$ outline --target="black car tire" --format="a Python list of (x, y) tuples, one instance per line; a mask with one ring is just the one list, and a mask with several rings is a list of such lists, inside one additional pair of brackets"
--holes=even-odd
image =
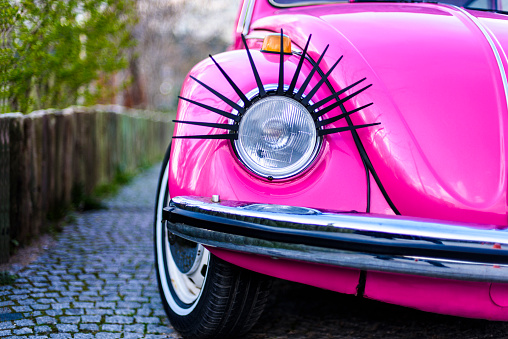
[[(162, 221), (162, 209), (169, 203), (168, 178), (169, 160), (171, 144), (164, 158), (159, 178), (155, 209), (154, 231), (155, 263), (157, 279), (162, 302), (166, 313), (173, 327), (186, 338), (202, 339), (207, 338), (232, 338), (239, 337), (248, 332), (261, 316), (266, 304), (271, 284), (271, 278), (235, 266), (211, 254), (202, 246), (175, 236), (168, 232), (166, 228), (166, 222)], [(183, 247), (183, 253), (195, 254), (190, 263), (188, 257), (180, 254)]]

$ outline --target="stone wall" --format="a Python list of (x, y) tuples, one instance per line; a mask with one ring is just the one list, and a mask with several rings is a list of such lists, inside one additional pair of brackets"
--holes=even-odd
[(127, 110), (117, 106), (97, 106), (91, 108), (73, 107), (63, 110), (51, 110), (39, 111), (26, 115), (16, 113), (0, 115), (0, 263), (8, 260), (10, 246), (14, 243), (24, 244), (45, 230), (49, 224), (48, 220), (68, 209), (77, 195), (90, 195), (97, 186), (112, 181), (118, 172), (133, 171), (143, 165), (149, 164), (161, 159), (171, 138), (172, 128), (171, 117), (166, 114), (142, 111)]

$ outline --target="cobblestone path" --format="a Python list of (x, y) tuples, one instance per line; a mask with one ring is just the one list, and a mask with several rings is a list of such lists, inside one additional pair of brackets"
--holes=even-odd
[[(156, 166), (138, 177), (115, 197), (105, 202), (109, 209), (78, 214), (75, 222), (64, 227), (63, 232), (57, 236), (57, 243), (31, 264), (16, 274), (20, 277), (12, 286), (0, 286), (0, 337), (25, 338), (181, 338), (169, 325), (160, 302), (153, 263), (152, 236), (152, 210), (159, 168)], [(508, 338), (508, 323), (483, 321), (432, 314), (292, 283), (276, 280), (266, 309), (259, 322), (244, 339), (258, 339), (389, 338), (448, 338)]]
[(153, 261), (152, 226), (154, 197), (159, 168), (156, 166), (137, 177), (115, 197), (106, 201), (108, 209), (78, 214), (75, 222), (65, 226), (63, 232), (57, 236), (57, 243), (34, 262), (16, 274), (20, 277), (11, 286), (0, 286), (0, 337), (31, 338), (181, 338), (169, 325), (163, 310), (158, 292)]

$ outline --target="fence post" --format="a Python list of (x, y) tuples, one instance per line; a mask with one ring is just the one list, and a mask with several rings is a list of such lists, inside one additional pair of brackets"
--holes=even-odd
[(137, 111), (123, 111), (117, 107), (101, 107), (96, 108), (70, 108), (62, 112), (53, 110), (37, 111), (25, 116), (19, 113), (0, 114), (0, 264), (8, 262), (13, 243), (24, 245), (48, 226), (47, 218), (49, 213), (60, 217), (59, 209), (66, 207), (71, 201), (78, 202), (85, 195), (91, 194), (97, 185), (113, 179), (117, 170), (131, 171), (155, 158), (154, 154), (163, 155), (171, 129), (170, 118), (164, 115)]
[(12, 119), (22, 119), (22, 114), (17, 113), (1, 114), (0, 117), (0, 263), (5, 263), (9, 261), (10, 243), (10, 162), (10, 127)]
[(10, 154), (9, 149), (9, 119), (0, 119), (0, 263), (4, 263), (8, 261), (9, 257), (9, 199), (10, 195), (9, 192), (10, 188), (9, 181), (9, 172), (10, 168), (9, 163), (9, 158)]

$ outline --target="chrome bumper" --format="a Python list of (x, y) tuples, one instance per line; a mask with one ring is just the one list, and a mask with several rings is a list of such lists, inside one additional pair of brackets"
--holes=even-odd
[(170, 232), (192, 241), (219, 248), (268, 256), (357, 269), (399, 273), (451, 279), (508, 283), (508, 229), (494, 226), (447, 222), (417, 218), (344, 212), (319, 211), (315, 209), (267, 204), (256, 204), (232, 201), (211, 202), (210, 198), (180, 196), (172, 199), (170, 206), (164, 209), (163, 217)]

